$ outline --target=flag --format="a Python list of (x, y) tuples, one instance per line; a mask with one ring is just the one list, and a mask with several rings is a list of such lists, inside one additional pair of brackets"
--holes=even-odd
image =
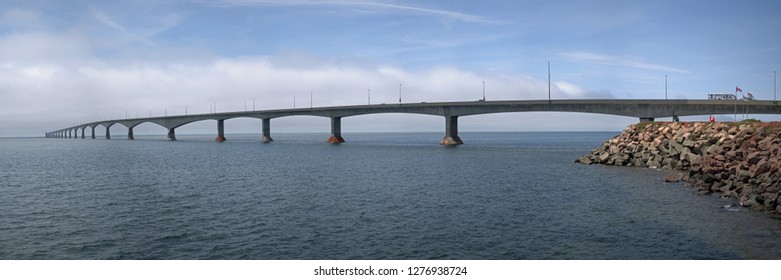
[(753, 99), (755, 97), (750, 93), (747, 94), (749, 99)]
[(741, 90), (740, 88), (736, 86), (736, 92), (742, 92), (742, 88)]

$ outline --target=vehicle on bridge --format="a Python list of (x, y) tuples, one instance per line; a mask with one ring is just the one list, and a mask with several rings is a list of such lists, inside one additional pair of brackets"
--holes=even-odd
[(712, 94), (708, 94), (708, 99), (711, 100), (735, 100), (737, 99), (735, 94), (714, 93), (713, 93)]

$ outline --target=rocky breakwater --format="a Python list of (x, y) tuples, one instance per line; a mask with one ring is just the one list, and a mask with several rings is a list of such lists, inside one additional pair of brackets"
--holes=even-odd
[[(641, 123), (628, 126), (621, 134), (605, 142), (589, 154), (577, 159), (576, 162), (588, 164), (599, 164), (667, 169), (683, 171), (681, 178), (690, 186), (695, 187), (702, 193), (719, 193), (723, 196), (738, 199), (741, 205), (755, 210), (781, 214), (781, 143), (781, 123), (765, 123), (754, 121), (745, 121), (738, 123), (683, 123), (679, 122), (667, 123)], [(678, 178), (668, 178), (668, 181), (674, 181)]]

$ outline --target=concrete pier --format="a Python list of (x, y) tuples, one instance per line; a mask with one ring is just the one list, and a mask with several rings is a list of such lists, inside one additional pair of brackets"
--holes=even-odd
[(130, 140), (134, 140), (133, 127), (129, 127), (128, 134), (128, 139)]
[(260, 141), (263, 143), (269, 143), (273, 141), (273, 140), (270, 135), (270, 120), (269, 118), (265, 118), (263, 119), (262, 120), (262, 136)]
[(445, 116), (446, 122), (445, 136), (440, 142), (441, 145), (459, 145), (463, 144), (463, 142), (458, 135), (458, 116)]
[(341, 133), (341, 117), (332, 117), (331, 120), (331, 135), (327, 141), (329, 143), (336, 144), (343, 143), (346, 141), (342, 138)]
[(85, 135), (86, 126), (85, 128), (84, 126), (81, 130), (81, 138), (84, 139), (86, 138)]
[(107, 139), (111, 139), (110, 134), (110, 129), (111, 125), (107, 125), (109, 126), (106, 126), (105, 138)]
[(176, 139), (175, 132), (174, 128), (170, 128), (167, 135), (167, 140), (171, 141), (175, 141)]
[(218, 126), (218, 134), (216, 138), (215, 139), (216, 142), (223, 142), (227, 140), (224, 136), (224, 120), (217, 120)]
[(95, 126), (91, 126), (91, 137), (92, 139), (96, 139), (95, 130)]

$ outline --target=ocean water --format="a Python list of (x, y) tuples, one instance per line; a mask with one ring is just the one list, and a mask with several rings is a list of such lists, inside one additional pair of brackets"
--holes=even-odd
[(713, 195), (700, 195), (682, 185), (663, 182), (672, 171), (576, 164), (572, 161), (617, 133), (574, 132), (570, 133), (461, 133), (466, 145), (455, 147), (440, 147), (441, 133), (401, 133), (343, 134), (348, 142), (341, 145), (326, 144), (327, 134), (275, 134), (273, 144), (259, 144), (260, 135), (227, 135), (228, 142), (214, 143), (212, 135), (177, 135), (179, 141), (165, 141), (163, 136), (139, 136), (133, 141), (121, 139), (0, 139), (0, 259), (781, 259), (781, 229), (777, 219), (738, 207), (723, 207), (736, 202)]

